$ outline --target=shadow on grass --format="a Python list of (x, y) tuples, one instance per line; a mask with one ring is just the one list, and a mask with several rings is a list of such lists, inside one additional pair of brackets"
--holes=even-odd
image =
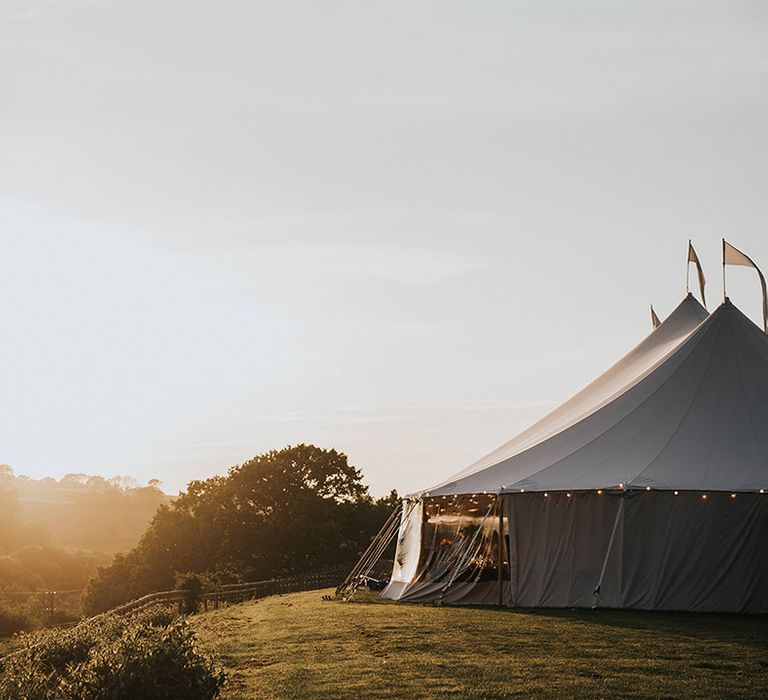
[[(476, 610), (482, 610), (495, 614), (545, 618), (563, 620), (622, 629), (649, 631), (671, 636), (694, 637), (701, 640), (727, 642), (736, 640), (768, 650), (768, 615), (756, 615), (725, 613), (701, 613), (608, 609), (540, 608), (500, 608), (496, 606), (468, 605), (446, 605), (444, 608)], [(378, 592), (358, 591), (353, 599), (345, 604), (382, 605), (414, 605), (424, 607), (438, 607), (432, 604), (397, 602), (381, 598)]]
[(702, 639), (725, 641), (738, 637), (739, 641), (747, 641), (768, 648), (768, 616), (740, 614), (675, 612), (605, 609), (508, 609), (509, 613), (569, 620), (624, 629), (649, 630), (666, 634), (693, 636)]

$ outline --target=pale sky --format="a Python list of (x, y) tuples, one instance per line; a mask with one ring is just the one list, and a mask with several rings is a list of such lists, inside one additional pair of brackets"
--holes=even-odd
[[(514, 2), (364, 2), (34, 1), (0, 0), (0, 396), (0, 461), (34, 477), (78, 471), (160, 478), (170, 493), (269, 449), (302, 442), (344, 450), (377, 494), (426, 488), (488, 452), (588, 382), (649, 333), (648, 303), (664, 315), (682, 299), (686, 242), (692, 236), (706, 269), (710, 309), (721, 298), (720, 237), (724, 235), (768, 271), (768, 5), (764, 2)], [(759, 287), (752, 271), (734, 268), (729, 277), (730, 298), (759, 323)]]

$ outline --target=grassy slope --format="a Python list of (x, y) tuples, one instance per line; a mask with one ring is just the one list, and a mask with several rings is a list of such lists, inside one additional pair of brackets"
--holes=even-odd
[(765, 697), (768, 690), (768, 618), (599, 611), (526, 612), (492, 609), (444, 608), (366, 601), (347, 603), (322, 601), (321, 594), (331, 591), (313, 591), (270, 598), (200, 615), (192, 620), (205, 645), (219, 653), (229, 674), (223, 698), (284, 697), (420, 697), (597, 696)]

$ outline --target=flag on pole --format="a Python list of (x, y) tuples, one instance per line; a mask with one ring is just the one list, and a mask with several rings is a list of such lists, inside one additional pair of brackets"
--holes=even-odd
[[(688, 265), (692, 262), (696, 265), (697, 272), (701, 296), (702, 300), (702, 304), (706, 307), (705, 294), (705, 284), (706, 282), (702, 267), (691, 241), (689, 239), (688, 246)], [(688, 291), (687, 286), (687, 276), (686, 279), (686, 291)]]
[(768, 333), (768, 294), (766, 288), (766, 280), (762, 273), (755, 263), (746, 255), (734, 247), (723, 238), (723, 264), (724, 270), (726, 265), (731, 265), (751, 267), (755, 269), (758, 275), (761, 284), (762, 292), (762, 304), (764, 327), (764, 331)]
[(652, 305), (651, 304), (650, 309), (652, 325), (654, 329), (658, 328), (661, 324), (661, 322), (654, 309)]

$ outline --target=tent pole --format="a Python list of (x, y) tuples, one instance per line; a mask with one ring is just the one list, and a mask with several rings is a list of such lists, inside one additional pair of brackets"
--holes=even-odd
[(510, 538), (508, 551), (509, 555), (509, 572), (510, 594), (508, 600), (508, 604), (513, 607), (516, 607), (518, 603), (518, 561), (517, 530), (513, 522), (514, 497), (510, 495), (509, 505), (507, 513), (507, 521)]
[(722, 242), (722, 270), (723, 292), (723, 300), (727, 299), (726, 280), (726, 275), (725, 252), (725, 240), (723, 237)]
[(689, 280), (690, 260), (690, 256), (691, 238), (688, 241), (688, 248), (686, 260), (686, 271), (685, 288), (686, 296), (689, 292)]
[(498, 560), (497, 564), (498, 574), (498, 603), (499, 607), (503, 607), (503, 572), (504, 550), (505, 546), (503, 521), (504, 513), (504, 504), (502, 494), (497, 494), (498, 506), (498, 514), (499, 518), (498, 525)]
[(625, 497), (622, 493), (620, 502), (618, 506), (612, 530), (603, 563), (599, 579), (593, 593), (594, 597), (593, 609), (597, 608), (599, 601), (600, 591), (610, 554), (612, 550), (615, 537), (619, 522), (624, 508)]

